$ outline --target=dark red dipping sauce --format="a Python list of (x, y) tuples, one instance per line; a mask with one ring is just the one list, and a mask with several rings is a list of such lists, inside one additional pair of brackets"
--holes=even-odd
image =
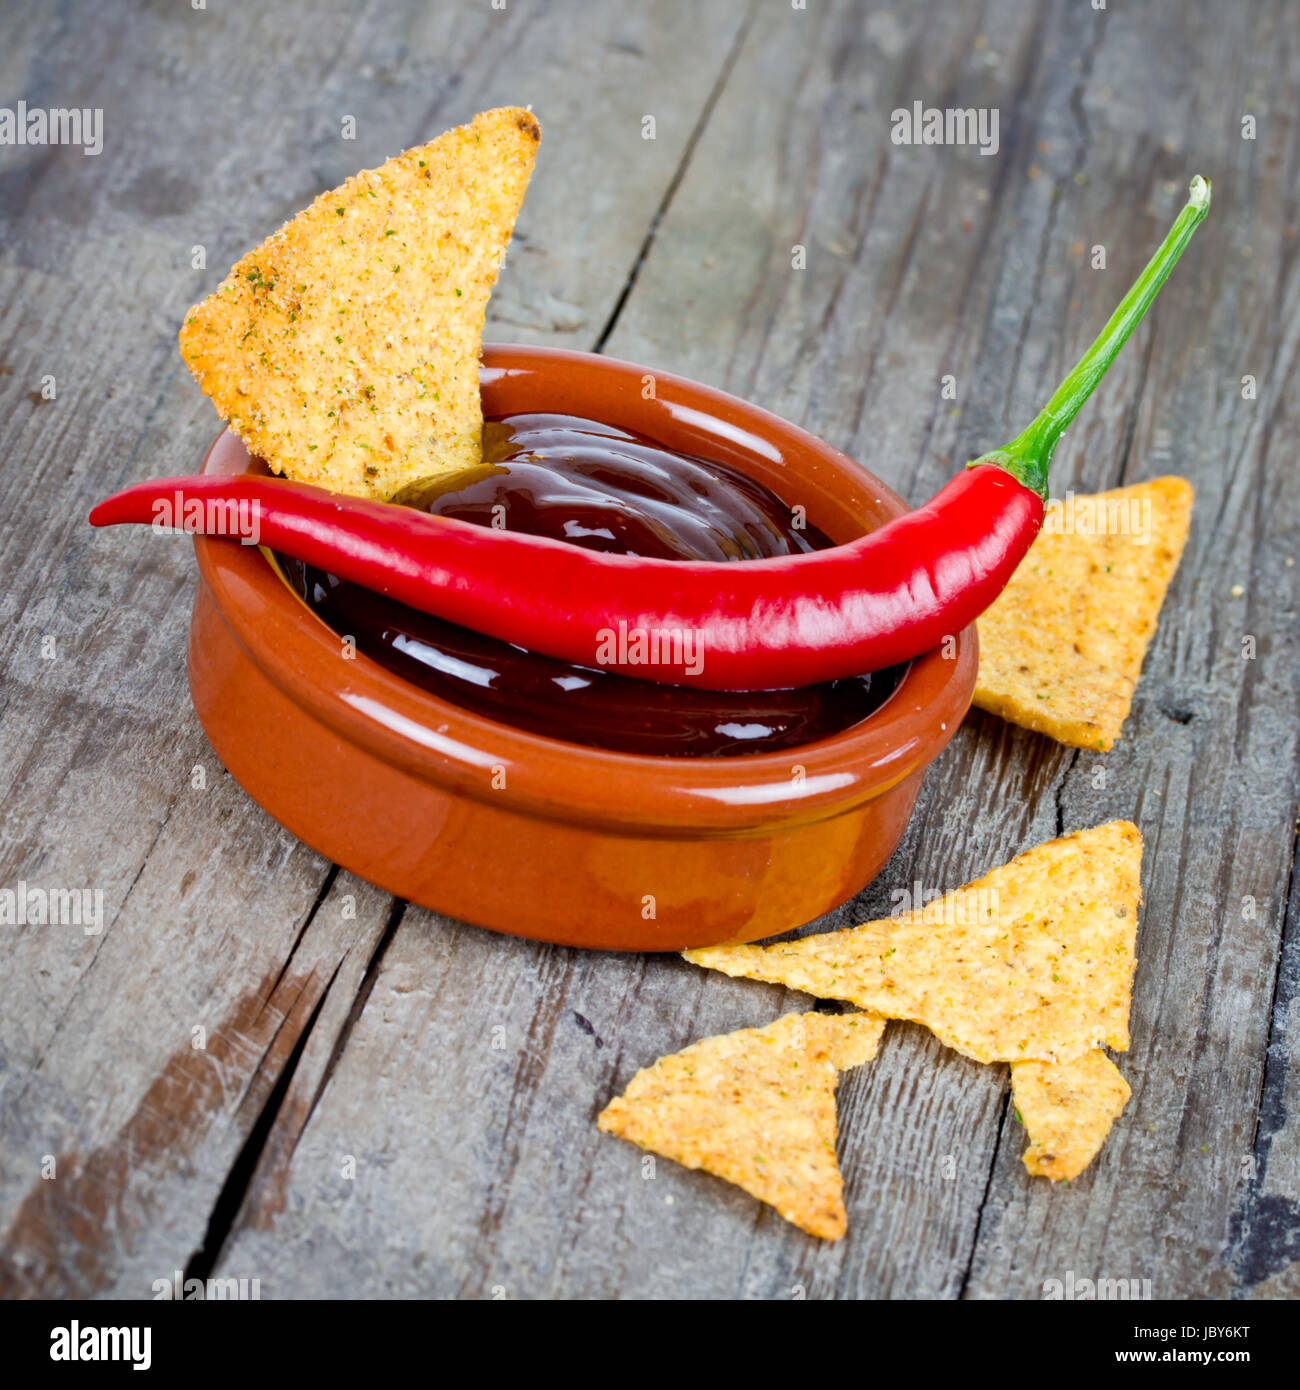
[[(716, 692), (663, 685), (554, 660), (430, 616), (283, 555), (280, 562), (292, 587), (332, 629), (354, 639), (358, 650), (438, 697), (509, 725), (558, 739), (628, 753), (676, 756), (738, 755), (786, 750), (842, 731), (873, 714), (898, 686), (903, 666), (797, 690)], [(809, 525), (797, 526), (789, 508), (773, 492), (731, 467), (677, 453), (614, 427), (564, 415), (530, 414), (485, 423), (483, 470), (454, 479), (452, 488), (407, 501), (437, 515), (544, 536), (611, 553), (671, 559), (747, 560), (829, 548), (833, 541)]]

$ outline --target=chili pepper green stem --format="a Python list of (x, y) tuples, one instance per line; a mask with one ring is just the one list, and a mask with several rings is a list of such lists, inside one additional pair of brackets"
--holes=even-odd
[(1135, 281), (1103, 329), (1028, 428), (1002, 449), (994, 450), (969, 464), (995, 463), (1047, 501), (1049, 464), (1059, 439), (1110, 366), (1135, 327), (1140, 322), (1210, 207), (1211, 182), (1198, 174), (1190, 183), (1187, 202), (1158, 250)]

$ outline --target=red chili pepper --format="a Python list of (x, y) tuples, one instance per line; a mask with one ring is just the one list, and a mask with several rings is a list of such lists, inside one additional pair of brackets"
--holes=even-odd
[(808, 554), (739, 562), (686, 562), (613, 555), (362, 499), (338, 496), (305, 484), (268, 477), (183, 477), (137, 483), (97, 505), (89, 516), (93, 525), (159, 521), (210, 534), (239, 534), (225, 506), (245, 504), (260, 543), (444, 619), (555, 658), (616, 669), (642, 679), (714, 689), (758, 689), (800, 686), (875, 670), (912, 658), (953, 636), (987, 609), (1007, 583), (1042, 526), (1049, 462), (1058, 440), (1149, 306), (1209, 207), (1210, 183), (1198, 176), (1170, 233), (1098, 337), (1031, 426), (1005, 447), (973, 461), (926, 505), (855, 541)]

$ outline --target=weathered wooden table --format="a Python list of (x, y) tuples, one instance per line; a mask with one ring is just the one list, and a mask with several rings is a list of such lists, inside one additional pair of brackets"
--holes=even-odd
[[(104, 927), (4, 926), (0, 1224), (6, 1293), (146, 1296), (176, 1272), (260, 1280), (261, 1295), (1040, 1297), (1046, 1278), (1148, 1278), (1155, 1296), (1271, 1296), (1300, 1293), (1299, 894), (1291, 892), (1297, 787), (1297, 411), (1300, 20), (1288, 0), (1131, 6), (630, 0), (601, 4), (466, 0), (107, 6), (8, 0), (0, 72), (3, 102), (103, 108), (102, 149), (0, 146), (0, 429), (4, 650), (0, 883), (101, 891)], [(1093, 1168), (1067, 1189), (1025, 1177), (1005, 1069), (969, 1063), (916, 1027), (892, 1024), (877, 1062), (844, 1077), (839, 1104), (851, 1234), (835, 1247), (809, 1239), (735, 1188), (663, 1161), (645, 1182), (636, 1150), (597, 1133), (593, 1116), (637, 1068), (706, 1034), (764, 1023), (806, 1000), (660, 958), (600, 956), (505, 939), (408, 906), (322, 861), (253, 805), (209, 750), (187, 700), (183, 653), (194, 577), (190, 545), (86, 527), (90, 502), (128, 479), (191, 470), (218, 426), (175, 349), (180, 318), (238, 255), (329, 185), (488, 106), (531, 102), (545, 128), (538, 168), (492, 310), (488, 336), (595, 349), (712, 381), (794, 419), (866, 462), (913, 500), (1027, 421), (1163, 232), (1193, 171), (1215, 179), (1215, 209), (1170, 287), (1058, 454), (1058, 493), (1182, 472), (1198, 487), (1194, 526), (1122, 743), (1109, 755), (1082, 754), (975, 713), (930, 775), (904, 843), (876, 884), (834, 916), (836, 925), (883, 914), (898, 886), (953, 887), (1061, 830), (1132, 816), (1147, 838), (1132, 1051), (1120, 1060), (1135, 1097)], [(998, 148), (893, 145), (890, 112), (917, 103), (997, 109)]]

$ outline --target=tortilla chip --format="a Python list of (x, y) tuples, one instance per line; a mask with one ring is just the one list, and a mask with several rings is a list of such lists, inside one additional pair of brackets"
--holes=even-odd
[(979, 618), (980, 660), (974, 705), (1022, 726), (1042, 732), (1069, 746), (1107, 750), (1120, 738), (1163, 601), (1187, 539), (1193, 500), (1193, 487), (1183, 478), (1168, 477), (1099, 494), (1072, 497), (1049, 508), (1043, 530), (999, 599)]
[(191, 311), (179, 336), (182, 355), (199, 384), (250, 450), (279, 473), (341, 493), (385, 499), (422, 480), (480, 463), (482, 414), (478, 375), (485, 307), (529, 179), (540, 134), (535, 117), (518, 107), (491, 111), (326, 193), (236, 264), (216, 292)]
[(689, 1167), (703, 1170), (740, 1186), (810, 1234), (834, 1241), (847, 1230), (841, 1176), (836, 1159), (837, 1120), (834, 1095), (839, 1072), (874, 1058), (885, 1020), (864, 1014), (831, 1015), (812, 1013), (786, 1015), (767, 1027), (707, 1038), (637, 1073), (622, 1096), (611, 1101), (597, 1120), (599, 1128)]
[(1095, 1049), (1066, 1064), (1055, 1065), (1035, 1061), (1012, 1064), (1011, 1070), (1014, 1104), (1031, 1142), (1022, 1159), (1029, 1173), (1057, 1181), (1074, 1179), (1092, 1161), (1131, 1095), (1131, 1088), (1105, 1053)]
[(685, 951), (684, 958), (727, 974), (778, 983), (821, 997), (845, 1000), (874, 1013), (924, 1023), (946, 1044), (979, 1061), (1069, 1061), (1100, 1045), (1126, 1050), (1140, 888), (1141, 834), (1131, 822), (1116, 821), (1040, 845), (971, 884), (904, 915), (771, 946), (723, 946)]

